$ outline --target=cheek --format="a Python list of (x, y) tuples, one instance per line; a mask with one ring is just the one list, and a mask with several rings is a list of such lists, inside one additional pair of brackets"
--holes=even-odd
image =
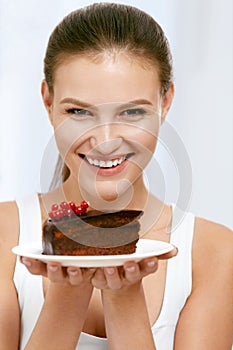
[(144, 138), (144, 143), (142, 140), (142, 145), (144, 146), (147, 151), (148, 149), (148, 153), (154, 153), (157, 143), (158, 137), (157, 139), (157, 135), (154, 135), (147, 133), (145, 137)]
[(136, 155), (132, 159), (132, 161), (139, 171), (142, 172), (148, 164), (153, 156), (156, 147), (157, 141), (157, 136), (151, 133), (147, 132), (143, 131), (145, 132), (141, 132), (136, 135), (135, 136), (133, 143), (136, 150)]
[(84, 142), (86, 138), (84, 130), (83, 131), (75, 120), (69, 119), (55, 126), (54, 131), (54, 133), (58, 149), (63, 159), (65, 159), (67, 155), (69, 152), (73, 152), (78, 146)]
[(151, 129), (147, 128), (148, 129), (143, 128), (139, 128), (135, 129), (133, 133), (131, 133), (131, 142), (133, 142), (135, 147), (140, 151), (140, 153), (150, 154), (154, 152), (155, 150), (158, 138), (159, 128), (154, 128), (154, 130), (153, 131), (151, 126)]
[(156, 116), (155, 117), (146, 119), (139, 123), (135, 129), (134, 127), (134, 129), (131, 135), (132, 135), (133, 140), (137, 142), (140, 147), (141, 144), (141, 147), (145, 148), (145, 153), (147, 149), (150, 153), (154, 152), (157, 142), (159, 132), (160, 128), (160, 118)]

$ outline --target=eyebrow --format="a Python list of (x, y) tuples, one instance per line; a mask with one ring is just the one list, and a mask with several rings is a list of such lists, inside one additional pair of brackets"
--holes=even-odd
[(146, 99), (135, 99), (137, 100), (129, 101), (128, 104), (143, 105), (151, 105), (151, 106), (153, 105), (152, 102)]
[[(70, 97), (66, 97), (60, 101), (60, 105), (61, 104), (69, 103), (77, 105), (81, 107), (88, 108), (93, 107), (94, 105), (87, 102), (83, 101)], [(128, 105), (132, 104), (137, 105), (149, 105), (153, 106), (152, 102), (146, 99), (138, 99), (130, 101), (122, 104), (124, 105)]]
[(81, 107), (89, 108), (89, 107), (93, 106), (92, 104), (79, 100), (74, 98), (68, 97), (65, 98), (60, 101), (60, 104), (69, 103), (77, 105)]

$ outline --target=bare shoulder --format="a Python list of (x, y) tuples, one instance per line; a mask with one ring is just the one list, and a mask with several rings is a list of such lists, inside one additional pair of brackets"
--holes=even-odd
[(0, 233), (1, 247), (3, 243), (5, 245), (11, 244), (12, 240), (13, 241), (17, 243), (18, 237), (19, 225), (18, 210), (16, 202), (12, 201), (13, 202), (6, 202), (0, 203)]
[(19, 235), (19, 223), (17, 206), (15, 202), (0, 203), (0, 287), (0, 336), (1, 340), (0, 349), (5, 348), (14, 349), (18, 348), (20, 313), (16, 289), (13, 280), (16, 259), (15, 255), (11, 251), (12, 247), (17, 244)]
[(233, 268), (233, 231), (225, 226), (217, 223), (212, 222), (202, 218), (196, 218), (193, 245), (193, 283), (198, 284), (208, 280), (215, 281), (221, 274), (221, 279), (226, 278), (232, 278)]
[(192, 258), (193, 265), (192, 286), (192, 291), (186, 302), (184, 307), (180, 315), (177, 327), (175, 339), (175, 349), (231, 349), (233, 329), (233, 311), (231, 307), (233, 283), (232, 277), (233, 273), (233, 232), (228, 228), (222, 225), (214, 223), (204, 219), (198, 218), (195, 221)]
[(14, 270), (15, 261), (15, 257), (11, 250), (13, 246), (17, 245), (18, 241), (19, 233), (19, 222), (18, 211), (16, 202), (12, 201), (13, 202), (8, 202), (0, 203), (0, 266), (1, 264), (0, 272), (0, 278), (4, 274), (12, 274)]

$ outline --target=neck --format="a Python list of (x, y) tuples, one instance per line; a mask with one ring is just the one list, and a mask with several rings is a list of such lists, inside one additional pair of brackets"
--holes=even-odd
[[(114, 207), (116, 202), (112, 201), (107, 202), (108, 204), (107, 210), (129, 209), (138, 210), (143, 210), (144, 214), (140, 220), (141, 224), (141, 235), (142, 237), (148, 233), (153, 227), (157, 227), (157, 229), (163, 228), (169, 224), (162, 219), (164, 210), (171, 210), (162, 202), (153, 195), (149, 193), (143, 181), (143, 179), (141, 176), (133, 185), (133, 195), (131, 199), (125, 207), (119, 208)], [(79, 188), (77, 181), (69, 177), (67, 181), (58, 188), (48, 193), (41, 196), (42, 212), (42, 216), (43, 222), (47, 217), (49, 212), (52, 204), (56, 203), (60, 203), (62, 201), (73, 201), (77, 204), (81, 203), (82, 199), (88, 200), (92, 204), (96, 199), (89, 196), (84, 198)], [(171, 221), (171, 216), (169, 216), (167, 221)], [(105, 207), (106, 209), (106, 202)]]

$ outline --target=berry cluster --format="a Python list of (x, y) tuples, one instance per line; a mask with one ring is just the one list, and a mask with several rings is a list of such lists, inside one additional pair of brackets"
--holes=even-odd
[(61, 205), (55, 204), (54, 203), (51, 207), (51, 210), (48, 215), (49, 215), (50, 219), (56, 219), (58, 220), (62, 218), (66, 218), (71, 217), (73, 213), (80, 216), (82, 214), (86, 213), (86, 211), (89, 206), (88, 202), (87, 202), (83, 200), (80, 205), (77, 205), (73, 202), (66, 202), (64, 201), (59, 204)]

